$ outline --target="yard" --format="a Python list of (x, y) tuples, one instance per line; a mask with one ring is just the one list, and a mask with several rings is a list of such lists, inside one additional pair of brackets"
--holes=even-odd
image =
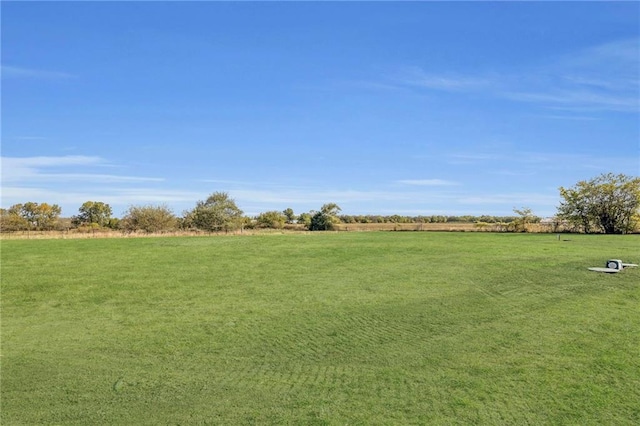
[(554, 234), (435, 233), (417, 232), (351, 232), (273, 235), (2, 241), (2, 378), (2, 425), (49, 424), (470, 424), (639, 424), (640, 412), (640, 269), (629, 269), (617, 274), (599, 274), (586, 270), (612, 257), (639, 263), (639, 236), (573, 235), (558, 240)]

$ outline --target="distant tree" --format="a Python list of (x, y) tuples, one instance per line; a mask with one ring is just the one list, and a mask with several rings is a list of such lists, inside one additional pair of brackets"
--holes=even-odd
[(238, 228), (242, 222), (243, 211), (239, 209), (234, 200), (225, 192), (217, 192), (212, 194), (204, 201), (198, 201), (195, 208), (188, 214), (194, 227), (198, 229), (210, 232), (227, 231)]
[(238, 223), (242, 230), (243, 229), (254, 229), (258, 225), (256, 220), (253, 218), (247, 216), (243, 216), (239, 219)]
[(112, 209), (109, 205), (102, 202), (92, 201), (86, 201), (79, 209), (79, 214), (72, 217), (72, 223), (76, 226), (96, 224), (100, 227), (109, 226), (112, 213)]
[(307, 228), (309, 228), (311, 221), (312, 215), (316, 213), (313, 210), (312, 212), (308, 212), (302, 213), (298, 216), (297, 221), (298, 224), (302, 224), (303, 225)]
[(390, 223), (402, 223), (403, 221), (402, 217), (398, 215), (393, 215), (386, 218), (386, 220)]
[(112, 218), (109, 218), (108, 222), (104, 225), (108, 228), (113, 229), (119, 229), (120, 227), (120, 221), (122, 221), (118, 218)]
[(513, 221), (515, 230), (522, 232), (526, 232), (529, 224), (540, 220), (533, 213), (531, 208), (523, 207), (519, 209), (514, 208), (513, 211), (518, 215), (517, 219)]
[(282, 213), (278, 211), (269, 211), (260, 214), (256, 219), (258, 227), (264, 228), (283, 229), (284, 225), (288, 218)]
[(357, 222), (356, 217), (352, 215), (340, 215), (339, 218), (340, 222), (348, 224)]
[(568, 222), (578, 229), (586, 233), (597, 232), (603, 232), (609, 234), (625, 234), (633, 231), (638, 224), (637, 219), (640, 212), (640, 178), (621, 174), (615, 175), (610, 173), (603, 174), (588, 181), (581, 181), (571, 188), (560, 187), (560, 194), (563, 200), (558, 208), (558, 217)]
[(143, 206), (130, 206), (119, 222), (119, 227), (124, 230), (129, 232), (138, 231), (144, 231), (148, 233), (170, 231), (176, 229), (177, 225), (177, 219), (170, 208), (164, 205), (155, 206), (153, 205), (147, 205)]
[(183, 230), (191, 230), (195, 229), (195, 225), (193, 223), (193, 210), (185, 210), (187, 211), (183, 211), (182, 217), (178, 217), (177, 220), (177, 228)]
[(494, 216), (484, 215), (482, 215), (476, 219), (479, 222), (489, 223), (493, 223), (497, 222), (496, 217)]
[(322, 230), (333, 230), (335, 224), (340, 221), (337, 216), (341, 209), (337, 204), (333, 203), (329, 203), (322, 206), (321, 210), (315, 213), (311, 218), (309, 226), (309, 230), (315, 231)]
[(16, 204), (6, 209), (0, 209), (0, 229), (4, 232), (18, 231), (25, 230), (29, 229), (29, 224), (27, 220), (23, 217), (21, 213), (22, 209), (22, 204)]
[(295, 213), (294, 212), (292, 208), (287, 208), (282, 212), (284, 215), (286, 219), (286, 223), (288, 224), (292, 224), (296, 219)]
[(27, 203), (20, 205), (19, 215), (27, 222), (27, 229), (40, 230), (49, 230), (54, 229), (57, 221), (61, 213), (61, 208), (55, 204), (51, 205), (47, 203), (43, 203), (27, 202)]
[(60, 217), (61, 213), (61, 207), (56, 204), (50, 205), (46, 203), (41, 203), (39, 206), (39, 215), (38, 219), (36, 223), (38, 228), (44, 230), (51, 230), (55, 228)]

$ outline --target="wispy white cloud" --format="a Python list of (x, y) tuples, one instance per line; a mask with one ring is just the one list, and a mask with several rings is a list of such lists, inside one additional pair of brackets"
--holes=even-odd
[(41, 176), (42, 169), (49, 168), (75, 166), (87, 166), (100, 164), (103, 160), (98, 157), (86, 156), (71, 156), (53, 157), (38, 156), (34, 157), (1, 157), (0, 162), (2, 169), (2, 182), (18, 182), (32, 179), (36, 179)]
[(405, 193), (390, 191), (360, 190), (330, 190), (309, 188), (305, 189), (281, 187), (277, 189), (235, 189), (231, 193), (240, 200), (244, 200), (254, 203), (270, 203), (282, 205), (289, 203), (300, 205), (303, 204), (316, 205), (317, 208), (323, 204), (329, 202), (337, 202), (388, 201), (394, 200), (411, 199), (411, 197)]
[(548, 205), (553, 205), (558, 202), (558, 196), (542, 193), (505, 193), (501, 194), (479, 194), (461, 197), (457, 199), (457, 203), (468, 205), (499, 205), (503, 204), (516, 206), (523, 205), (529, 206)]
[(485, 153), (454, 153), (447, 156), (449, 164), (456, 165), (467, 165), (472, 164), (483, 163), (492, 161), (505, 160), (505, 154)]
[[(638, 165), (637, 152), (604, 152), (597, 154), (590, 154), (579, 152), (570, 153), (562, 152), (540, 152), (515, 149), (506, 149), (501, 153), (494, 153), (486, 152), (452, 153), (444, 157), (449, 165), (486, 165), (492, 163), (499, 165), (500, 169), (492, 168), (487, 172), (497, 174), (528, 175), (533, 170), (541, 171), (551, 168), (565, 169), (569, 168), (578, 169), (593, 169), (605, 171), (613, 169), (633, 174)], [(528, 169), (524, 166), (531, 166), (535, 169)], [(509, 165), (513, 165), (513, 169), (508, 169)]]
[(506, 73), (496, 70), (490, 73), (476, 75), (455, 73), (447, 70), (433, 71), (415, 67), (407, 67), (399, 70), (380, 85), (417, 90), (435, 90), (456, 93), (473, 93), (483, 96), (536, 105), (545, 109), (579, 113), (586, 113), (603, 111), (618, 112), (639, 112), (640, 106), (640, 39), (625, 39), (590, 47), (564, 56), (530, 69), (523, 69), (518, 73)]
[(37, 136), (18, 136), (12, 139), (14, 140), (23, 142), (36, 141), (43, 141), (47, 139), (45, 137)]
[(407, 180), (400, 180), (396, 182), (404, 185), (425, 186), (450, 186), (459, 185), (459, 183), (451, 181), (439, 179), (409, 179)]
[(637, 81), (631, 78), (619, 78), (612, 80), (608, 80), (601, 77), (588, 77), (577, 75), (565, 75), (564, 78), (565, 82), (569, 84), (608, 90), (618, 90), (632, 88), (637, 84)]
[(523, 170), (520, 168), (516, 169), (492, 169), (486, 172), (490, 175), (504, 176), (515, 177), (536, 176), (537, 172), (532, 170)]
[(132, 204), (147, 203), (176, 203), (185, 202), (195, 195), (191, 191), (171, 190), (154, 187), (150, 188), (138, 187), (139, 185), (165, 182), (165, 178), (137, 176), (123, 174), (103, 173), (103, 168), (115, 169), (119, 167), (98, 156), (74, 156), (0, 157), (2, 168), (2, 181), (1, 202), (3, 207), (27, 201), (50, 202), (63, 206), (63, 215), (70, 215), (83, 203), (88, 200), (99, 200), (109, 204), (116, 208)]
[(380, 214), (379, 209), (367, 206), (384, 205), (398, 207), (415, 203), (416, 201), (424, 198), (427, 192), (429, 201), (444, 200), (449, 196), (442, 192), (443, 187), (447, 187), (446, 181), (430, 182), (439, 184), (431, 187), (407, 186), (398, 186), (398, 182), (390, 182), (386, 185), (373, 189), (367, 185), (363, 186), (359, 185), (355, 188), (342, 188), (338, 185), (331, 189), (309, 183), (281, 183), (260, 181), (256, 182), (209, 179), (205, 182), (227, 184), (225, 191), (229, 193), (245, 211), (249, 215), (255, 215), (261, 212), (271, 210), (281, 210), (287, 207), (292, 207), (297, 212), (317, 210), (325, 203), (334, 202), (340, 205), (346, 211), (357, 213), (365, 213)]
[(510, 214), (513, 207), (526, 206), (533, 208), (537, 214), (548, 215), (552, 214), (558, 202), (557, 188), (544, 188), (545, 192), (486, 193), (471, 189), (466, 190), (438, 187), (426, 189), (404, 190), (390, 186), (388, 190), (326, 190), (309, 188), (305, 190), (283, 187), (276, 189), (236, 189), (228, 192), (249, 215), (255, 215), (266, 210), (281, 210), (286, 207), (291, 207), (297, 212), (316, 210), (328, 202), (335, 202), (350, 214), (476, 214), (480, 211), (487, 212), (487, 207), (491, 208), (494, 214)]
[(96, 156), (89, 156), (71, 155), (69, 156), (45, 156), (23, 157), (2, 157), (3, 164), (16, 164), (26, 166), (31, 166), (35, 167), (42, 166), (58, 166), (81, 165), (93, 165), (103, 163), (104, 160)]
[(553, 89), (548, 92), (511, 92), (503, 94), (505, 97), (516, 101), (535, 103), (540, 104), (550, 109), (570, 111), (586, 112), (593, 111), (606, 111), (633, 112), (638, 110), (640, 106), (640, 99), (632, 94), (608, 94), (598, 93), (578, 87), (571, 88)]
[(478, 90), (487, 87), (490, 82), (486, 78), (475, 76), (467, 76), (457, 75), (453, 73), (444, 73), (440, 74), (434, 73), (429, 73), (418, 67), (407, 67), (399, 72), (393, 79), (398, 84), (417, 87), (422, 89), (459, 92), (458, 91)]
[[(114, 215), (119, 216), (129, 205), (154, 204), (165, 204), (171, 207), (177, 205), (185, 206), (195, 205), (195, 200), (202, 198), (203, 194), (196, 192), (184, 190), (175, 190), (152, 188), (128, 188), (108, 186), (98, 186), (88, 189), (75, 189), (71, 188), (67, 190), (24, 186), (8, 186), (2, 188), (2, 201), (3, 207), (27, 201), (48, 202), (63, 206), (63, 216), (69, 216), (75, 213), (76, 209), (88, 200), (98, 200), (114, 207)], [(182, 211), (174, 211), (179, 215)]]
[(8, 78), (20, 78), (43, 79), (55, 80), (56, 79), (67, 79), (76, 78), (77, 76), (73, 74), (65, 72), (47, 70), (28, 68), (3, 65), (0, 68), (0, 72), (3, 79)]
[(0, 163), (2, 167), (2, 182), (24, 182), (73, 181), (114, 183), (118, 182), (156, 182), (165, 180), (161, 178), (119, 175), (98, 173), (75, 172), (74, 168), (87, 168), (106, 167), (110, 165), (103, 159), (95, 156), (38, 156), (36, 157), (0, 157)]
[(168, 189), (148, 188), (141, 187), (133, 188), (122, 188), (116, 187), (106, 191), (103, 190), (104, 198), (115, 204), (129, 204), (152, 203), (191, 203), (195, 205), (196, 200), (203, 198), (203, 193), (181, 189), (172, 190)]
[(639, 78), (638, 71), (638, 66), (640, 62), (640, 38), (627, 38), (594, 45), (572, 53), (567, 54), (547, 67), (550, 71), (576, 83), (585, 85), (598, 86), (610, 89), (629, 88), (637, 87)]
[(149, 177), (127, 176), (108, 174), (76, 173), (65, 173), (51, 174), (41, 173), (36, 176), (40, 179), (49, 181), (53, 180), (60, 181), (71, 181), (94, 182), (108, 183), (131, 182), (161, 182), (166, 180), (163, 178)]
[(536, 115), (539, 117), (554, 120), (559, 120), (580, 121), (595, 121), (600, 120), (600, 118), (591, 116), (584, 115), (580, 115), (564, 114), (561, 113), (557, 114), (552, 114)]
[(640, 39), (635, 38), (614, 41), (593, 46), (568, 54), (539, 68), (534, 75), (521, 77), (517, 87), (512, 87), (505, 91), (504, 96), (515, 101), (534, 103), (550, 109), (581, 112), (599, 111), (636, 112), (640, 110)]
[[(235, 185), (233, 186), (242, 185), (253, 185), (253, 183), (251, 182), (236, 180), (214, 179), (200, 179), (199, 182), (210, 183), (229, 185)], [(263, 186), (266, 182), (262, 182)]]

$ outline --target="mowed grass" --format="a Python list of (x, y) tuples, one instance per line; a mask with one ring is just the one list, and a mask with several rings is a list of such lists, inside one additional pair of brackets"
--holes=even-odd
[(76, 240), (2, 241), (2, 408), (2, 425), (285, 424), (640, 424), (640, 269), (629, 269), (617, 274), (599, 274), (586, 270), (612, 257), (639, 263), (639, 236), (563, 236), (564, 241), (551, 234), (425, 233), (359, 233)]

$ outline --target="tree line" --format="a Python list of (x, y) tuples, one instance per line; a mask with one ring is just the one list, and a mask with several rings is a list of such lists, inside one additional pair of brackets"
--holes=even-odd
[[(2, 211), (2, 230), (6, 232), (32, 230), (37, 231), (71, 229), (78, 229), (86, 231), (105, 229), (120, 230), (124, 232), (134, 232), (141, 231), (149, 233), (163, 232), (177, 230), (215, 232), (227, 232), (239, 229), (282, 229), (286, 227), (304, 228), (310, 230), (332, 230), (336, 224), (427, 223), (511, 223), (517, 220), (517, 216), (446, 216), (442, 215), (422, 216), (380, 215), (340, 215), (341, 209), (336, 203), (327, 203), (318, 210), (297, 214), (290, 208), (280, 211), (267, 211), (253, 217), (245, 216), (232, 198), (226, 192), (216, 192), (203, 201), (199, 201), (194, 209), (184, 212), (182, 216), (175, 215), (171, 209), (164, 205), (135, 205), (128, 208), (120, 219), (112, 216), (113, 212), (109, 204), (97, 201), (86, 201), (79, 209), (77, 215), (67, 218), (60, 218), (61, 208), (54, 204), (29, 202), (12, 206), (8, 209)], [(533, 217), (530, 222), (538, 222), (541, 218)]]
[[(290, 208), (280, 211), (266, 211), (254, 217), (247, 217), (227, 192), (214, 192), (206, 200), (198, 201), (193, 209), (183, 212), (182, 216), (177, 216), (167, 205), (135, 205), (128, 208), (121, 218), (114, 218), (112, 209), (108, 204), (98, 201), (88, 201), (82, 204), (77, 214), (70, 218), (61, 218), (61, 208), (55, 204), (28, 202), (0, 210), (0, 229), (4, 232), (38, 230), (60, 230), (73, 228), (86, 231), (102, 229), (112, 229), (127, 232), (142, 232), (153, 233), (179, 230), (211, 232), (229, 232), (241, 229), (265, 228), (280, 229), (287, 227), (303, 228), (310, 230), (331, 230), (339, 223), (445, 223), (457, 222), (489, 224), (514, 224), (513, 230), (526, 230), (527, 223), (535, 223), (541, 220), (528, 208), (514, 209), (515, 216), (461, 216), (341, 215), (341, 208), (335, 203), (324, 204), (319, 210), (297, 214)], [(581, 181), (571, 188), (560, 188), (561, 201), (555, 220), (556, 224), (562, 222), (572, 231), (590, 233), (598, 232), (623, 234), (635, 231), (640, 223), (640, 178), (623, 175), (604, 174), (587, 181)]]

